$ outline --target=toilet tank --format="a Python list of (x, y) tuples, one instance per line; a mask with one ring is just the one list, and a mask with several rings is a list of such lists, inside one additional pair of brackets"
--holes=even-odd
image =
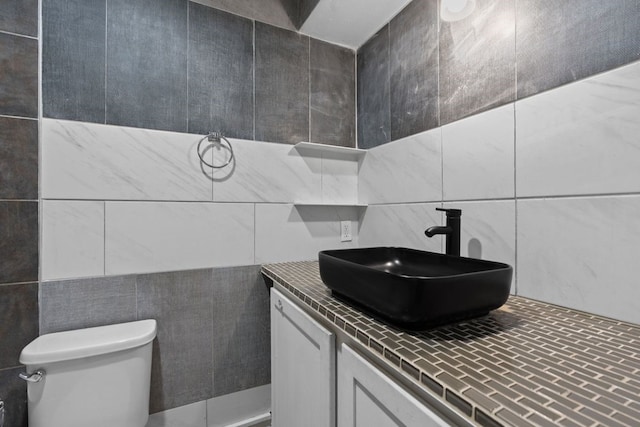
[(152, 342), (156, 335), (157, 328), (155, 319), (132, 322), (42, 335), (25, 347), (20, 356), (20, 362), (26, 366), (28, 375), (41, 370), (45, 373), (38, 382), (27, 382), (29, 427), (145, 427), (148, 418), (152, 347)]

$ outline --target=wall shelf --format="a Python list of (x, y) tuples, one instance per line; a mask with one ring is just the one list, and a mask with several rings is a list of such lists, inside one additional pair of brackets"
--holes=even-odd
[(368, 204), (357, 203), (341, 202), (336, 203), (328, 202), (293, 202), (294, 206), (306, 206), (329, 207), (353, 207), (364, 208), (368, 207)]
[(294, 147), (299, 150), (307, 150), (314, 151), (320, 153), (324, 152), (327, 153), (338, 154), (336, 155), (352, 156), (358, 158), (362, 157), (366, 154), (367, 150), (360, 149), (354, 148), (337, 146), (322, 144), (307, 142), (298, 142)]

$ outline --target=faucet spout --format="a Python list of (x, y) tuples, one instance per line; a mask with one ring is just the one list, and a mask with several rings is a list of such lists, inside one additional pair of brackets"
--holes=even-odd
[(425, 230), (425, 235), (430, 238), (436, 235), (448, 235), (452, 233), (453, 233), (453, 231), (452, 227), (448, 226), (432, 226)]
[(460, 256), (461, 217), (462, 211), (458, 209), (448, 209), (436, 208), (437, 211), (444, 211), (446, 214), (446, 226), (433, 226), (425, 230), (425, 235), (430, 238), (436, 235), (446, 235), (446, 254), (456, 256)]

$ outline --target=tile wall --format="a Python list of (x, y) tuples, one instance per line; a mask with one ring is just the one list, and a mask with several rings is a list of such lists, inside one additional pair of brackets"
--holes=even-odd
[(18, 360), (21, 349), (38, 335), (38, 158), (38, 0), (9, 0), (0, 3), (0, 112), (0, 346), (0, 398), (6, 403), (6, 414), (5, 425), (26, 427), (26, 384), (16, 376), (23, 369)]
[(462, 119), (638, 60), (640, 56), (639, 4), (637, 0), (617, 0), (609, 2), (570, 0), (561, 3), (547, 0), (521, 0), (496, 0), (478, 3), (471, 15), (459, 21), (447, 22), (440, 20), (438, 2), (431, 0), (414, 0), (358, 50), (358, 147), (370, 148)]
[[(354, 203), (357, 199), (357, 160), (294, 148), (291, 144), (308, 141), (347, 146), (355, 146), (355, 52), (306, 37), (290, 30), (254, 20), (263, 9), (242, 16), (224, 11), (225, 6), (184, 0), (88, 1), (46, 0), (43, 4), (43, 105), (41, 157), (42, 238), (39, 330), (43, 333), (149, 318), (158, 319), (159, 331), (154, 350), (151, 411), (155, 413), (196, 404), (200, 409), (210, 400), (258, 388), (270, 383), (268, 293), (259, 273), (260, 263), (315, 258), (319, 249), (358, 246), (357, 231), (352, 242), (339, 242), (340, 220), (352, 220), (357, 230), (358, 210), (348, 207), (309, 208), (294, 203)], [(230, 139), (235, 157), (227, 168), (213, 170), (201, 165), (195, 150), (199, 140), (212, 128), (221, 129)], [(217, 165), (229, 159), (229, 150), (214, 147), (204, 155)], [(206, 420), (210, 426), (220, 421), (214, 414)]]
[[(318, 41), (293, 31), (186, 0), (87, 1), (48, 0), (43, 3), (43, 116), (50, 118), (188, 133), (206, 133), (213, 127), (234, 138), (293, 144), (303, 140), (336, 145), (355, 146), (355, 54), (350, 50)], [(259, 12), (248, 16), (262, 16)]]
[[(378, 109), (391, 108), (391, 124), (385, 119), (368, 128), (366, 120), (359, 122), (359, 136), (391, 127), (391, 138), (360, 140), (358, 145), (371, 148), (360, 165), (359, 197), (370, 204), (361, 220), (359, 238), (361, 246), (398, 245), (432, 250), (441, 248), (443, 243), (424, 237), (425, 228), (446, 221), (434, 209), (439, 206), (462, 208), (462, 255), (504, 261), (516, 267), (512, 293), (640, 324), (640, 300), (636, 285), (640, 221), (637, 214), (640, 197), (638, 166), (640, 159), (640, 85), (640, 2), (553, 2), (519, 1), (516, 13), (513, 1), (486, 2), (464, 21), (439, 24), (439, 126), (429, 126), (409, 137), (394, 136), (393, 110), (399, 103), (373, 100), (365, 88), (388, 85), (386, 74), (370, 77), (369, 70), (402, 53), (383, 54), (358, 71), (359, 81), (359, 101), (378, 102)], [(370, 49), (404, 15), (400, 14), (358, 52), (358, 63), (371, 59)], [(411, 62), (423, 56), (405, 51)], [(428, 61), (422, 60), (422, 67), (432, 67)], [(422, 112), (433, 108), (424, 102)]]

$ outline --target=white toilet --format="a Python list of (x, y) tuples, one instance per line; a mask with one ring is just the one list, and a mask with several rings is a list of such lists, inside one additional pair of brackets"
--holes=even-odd
[(27, 373), (20, 376), (28, 382), (28, 414), (30, 427), (144, 427), (148, 419), (152, 345), (157, 329), (156, 320), (144, 320), (134, 322), (41, 335), (24, 348), (19, 361), (27, 367)]

